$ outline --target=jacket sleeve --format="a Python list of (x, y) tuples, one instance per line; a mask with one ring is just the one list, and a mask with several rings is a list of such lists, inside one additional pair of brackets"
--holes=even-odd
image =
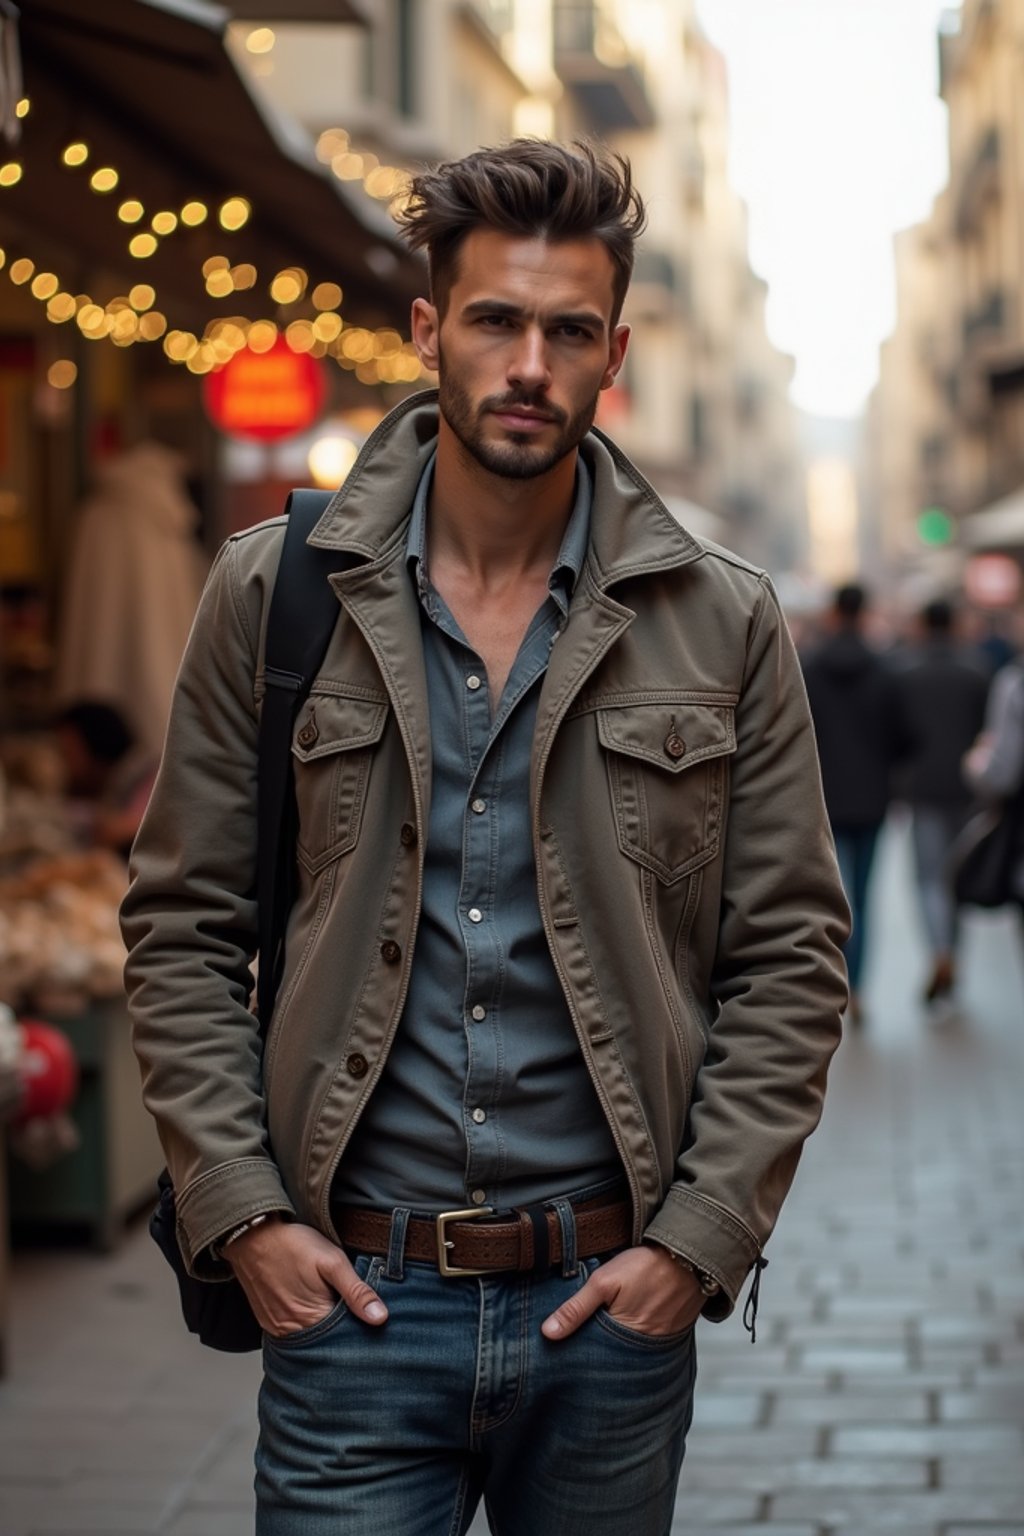
[(1006, 799), (1015, 794), (1024, 783), (1024, 670), (1011, 664), (996, 675), (990, 691), (984, 730), (988, 749), (970, 753), (964, 764), (965, 779), (974, 792), (988, 799)]
[(132, 855), (132, 882), (122, 908), (122, 930), (129, 953), (125, 975), (145, 1102), (155, 1117), (177, 1196), (179, 1243), (193, 1273), (217, 1273), (206, 1247), (224, 1232), (259, 1211), (292, 1209), (269, 1151), (265, 1129), (259, 1033), (250, 1005), (257, 931), (255, 891), (256, 838), (257, 712), (253, 694), (259, 612), (248, 613), (240, 589), (237, 542), (228, 542), (218, 556), (203, 595), (179, 673), (160, 770)]
[(688, 1138), (678, 1161), (676, 1180), (645, 1235), (678, 1251), (718, 1278), (724, 1290), (704, 1309), (711, 1318), (727, 1315), (772, 1229), (793, 1178), (803, 1144), (820, 1119), (828, 1063), (839, 1042), (848, 989), (841, 947), (850, 926), (824, 807), (810, 715), (795, 652), (771, 585), (762, 577), (762, 592), (753, 618), (737, 715), (737, 745), (732, 767), (725, 840), (718, 945), (711, 980), (712, 1015), (705, 1058), (697, 1077)]

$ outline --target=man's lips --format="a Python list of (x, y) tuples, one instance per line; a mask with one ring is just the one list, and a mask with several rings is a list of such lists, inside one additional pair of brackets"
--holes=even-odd
[(496, 409), (493, 413), (502, 424), (514, 430), (537, 430), (552, 423), (554, 418), (548, 415), (523, 410), (515, 408)]

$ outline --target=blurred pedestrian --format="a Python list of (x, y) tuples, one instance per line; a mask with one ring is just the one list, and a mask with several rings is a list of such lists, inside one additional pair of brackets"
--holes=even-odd
[(950, 995), (955, 985), (958, 914), (947, 876), (948, 853), (966, 818), (971, 796), (962, 772), (962, 759), (982, 729), (990, 680), (989, 666), (976, 649), (960, 643), (956, 637), (954, 607), (942, 599), (929, 602), (920, 614), (917, 640), (901, 654), (898, 672), (898, 704), (909, 753), (901, 775), (901, 793), (911, 808), (916, 880), (932, 966), (923, 991), (923, 999), (930, 1004)]
[(625, 162), (583, 146), (520, 141), (441, 166), (414, 179), (405, 230), (428, 253), (432, 296), (414, 301), (411, 334), (441, 388), (402, 402), (373, 435), (312, 537), (337, 554), (338, 623), (293, 735), (298, 826), (297, 891), (263, 1069), (249, 994), (258, 929), (255, 903), (258, 651), (282, 541), (281, 518), (228, 541), (208, 586), (181, 672), (161, 774), (134, 852), (135, 880), (123, 910), (136, 1047), (174, 1178), (182, 1253), (197, 1279), (237, 1275), (265, 1332), (256, 1487), (258, 1536), (439, 1536), (466, 1529), (481, 1494), (507, 1536), (668, 1536), (692, 1403), (698, 1317), (725, 1318), (760, 1256), (819, 1110), (847, 992), (840, 951), (848, 920), (828, 833), (804, 688), (776, 598), (764, 573), (684, 532), (622, 453), (591, 427), (600, 395), (616, 379), (630, 336), (619, 318), (643, 211)]
[(1015, 840), (1010, 879), (1013, 898), (1024, 915), (1024, 792), (1024, 663), (1015, 660), (1000, 670), (992, 684), (983, 731), (965, 757), (963, 765), (965, 779), (973, 793), (986, 801), (1001, 802), (1013, 821)]
[(845, 947), (850, 989), (849, 1017), (855, 1025), (862, 1021), (861, 987), (868, 934), (868, 895), (878, 836), (889, 804), (892, 768), (903, 743), (893, 670), (863, 634), (869, 599), (863, 586), (851, 582), (838, 588), (826, 620), (828, 635), (804, 660), (804, 674), (816, 733), (826, 806), (835, 842), (840, 871), (852, 914), (852, 931)]
[(158, 760), (139, 744), (120, 710), (105, 701), (80, 699), (64, 707), (54, 724), (68, 795), (83, 807), (78, 827), (87, 842), (116, 851), (127, 859), (155, 780)]

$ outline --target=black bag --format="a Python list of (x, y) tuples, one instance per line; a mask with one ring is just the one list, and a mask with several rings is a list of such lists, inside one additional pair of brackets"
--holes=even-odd
[[(266, 686), (258, 739), (257, 879), (259, 943), (257, 1006), (262, 1044), (272, 1012), (281, 969), (285, 924), (294, 894), (294, 854), (295, 818), (291, 760), (291, 727), (322, 660), (339, 611), (337, 599), (326, 578), (339, 562), (336, 553), (313, 548), (305, 542), (331, 499), (330, 492), (292, 491), (286, 507), (288, 521), (269, 613), (265, 662)], [(177, 1239), (175, 1193), (166, 1168), (158, 1179), (158, 1203), (149, 1221), (150, 1234), (176, 1275), (185, 1325), (208, 1347), (231, 1353), (253, 1351), (261, 1346), (262, 1332), (240, 1283), (235, 1277), (220, 1281), (198, 1280), (188, 1273)]]
[(1013, 877), (1024, 839), (1024, 797), (1019, 793), (1005, 803), (980, 808), (972, 814), (951, 847), (949, 858), (950, 883), (957, 903), (991, 909), (1000, 907), (1014, 900)]

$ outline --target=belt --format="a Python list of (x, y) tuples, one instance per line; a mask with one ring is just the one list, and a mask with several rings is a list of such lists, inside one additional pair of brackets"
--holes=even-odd
[[(512, 1210), (511, 1219), (495, 1218), (491, 1207), (445, 1211), (432, 1218), (409, 1217), (404, 1248), (405, 1258), (436, 1264), (442, 1275), (478, 1275), (502, 1271), (543, 1272), (563, 1260), (562, 1228), (556, 1210), (537, 1206)], [(624, 1201), (609, 1203), (604, 1195), (573, 1206), (577, 1258), (587, 1258), (626, 1246), (631, 1240), (630, 1206)], [(364, 1253), (384, 1256), (389, 1252), (392, 1213), (339, 1205), (332, 1210), (332, 1218), (343, 1245)]]

